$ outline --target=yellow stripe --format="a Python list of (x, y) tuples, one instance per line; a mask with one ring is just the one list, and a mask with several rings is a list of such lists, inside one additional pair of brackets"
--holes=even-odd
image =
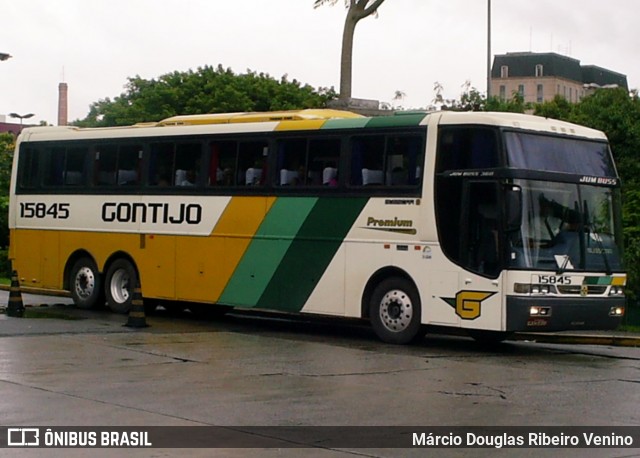
[[(103, 269), (108, 258), (117, 250), (131, 256), (138, 267), (144, 295), (148, 297), (212, 302), (218, 300), (221, 294), (261, 223), (275, 201), (276, 197), (234, 197), (229, 202), (209, 237), (146, 234), (145, 248), (141, 248), (139, 234), (61, 231), (23, 230), (13, 232), (12, 245), (13, 252), (20, 255), (14, 260), (14, 265), (23, 277), (29, 279), (30, 286), (49, 288), (62, 288), (64, 266), (70, 255), (79, 249), (87, 249), (97, 262), (99, 269)], [(48, 243), (53, 233), (60, 242)]]
[(611, 285), (616, 286), (624, 286), (626, 283), (626, 276), (621, 276), (623, 277), (613, 277), (612, 280)]
[(298, 120), (294, 121), (282, 121), (276, 126), (275, 131), (305, 130), (319, 130), (326, 121), (327, 120)]
[(176, 273), (176, 298), (188, 298), (192, 300), (213, 301), (218, 300), (264, 218), (275, 201), (276, 197), (234, 197), (228, 204), (216, 225), (210, 237), (179, 237), (176, 241), (177, 257), (181, 260), (179, 268)]

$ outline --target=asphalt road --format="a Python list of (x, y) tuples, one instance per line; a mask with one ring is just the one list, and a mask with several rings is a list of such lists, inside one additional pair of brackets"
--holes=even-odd
[[(297, 318), (259, 314), (232, 314), (217, 321), (199, 321), (187, 314), (175, 316), (163, 311), (146, 318), (151, 327), (136, 329), (122, 326), (128, 318), (103, 311), (80, 311), (69, 305), (68, 299), (24, 295), (26, 305), (49, 303), (48, 307), (29, 307), (28, 318), (11, 318), (0, 314), (0, 410), (3, 425), (188, 426), (224, 425), (229, 427), (321, 425), (392, 426), (415, 425), (480, 426), (640, 426), (640, 354), (637, 348), (605, 346), (548, 344), (529, 341), (509, 342), (494, 348), (482, 348), (468, 338), (432, 335), (412, 346), (395, 346), (379, 343), (368, 326), (337, 320)], [(172, 449), (126, 450), (127, 456), (307, 456), (330, 457), (375, 456), (424, 456), (425, 450), (304, 448), (252, 450), (232, 449)], [(452, 450), (440, 451), (433, 456), (611, 456), (640, 456), (639, 449), (557, 450)], [(88, 456), (87, 450), (19, 450), (11, 450), (11, 456)], [(92, 450), (90, 456), (122, 456), (123, 450)], [(2, 304), (7, 293), (0, 293)]]

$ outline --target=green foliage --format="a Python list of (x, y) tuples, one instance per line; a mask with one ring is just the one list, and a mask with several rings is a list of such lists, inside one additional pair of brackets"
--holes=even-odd
[(8, 254), (7, 249), (9, 242), (8, 215), (10, 182), (11, 172), (15, 142), (13, 135), (9, 134), (0, 134), (0, 277), (9, 277), (11, 274), (11, 266), (8, 260)]
[(210, 66), (200, 67), (197, 71), (175, 72), (163, 75), (156, 79), (147, 80), (138, 76), (128, 79), (125, 92), (112, 100), (108, 98), (91, 104), (88, 117), (73, 124), (90, 127), (130, 125), (138, 122), (157, 121), (176, 115), (255, 111), (268, 111), (325, 107), (328, 101), (334, 99), (336, 95), (333, 89), (321, 88), (317, 90), (296, 80), (289, 81), (285, 75), (279, 80), (275, 79), (267, 74), (248, 71), (244, 74), (234, 74), (231, 69), (225, 69), (220, 65), (216, 68)]
[(463, 92), (460, 97), (460, 100), (454, 100), (444, 99), (441, 94), (444, 88), (438, 83), (435, 83), (435, 89), (436, 95), (434, 102), (440, 105), (443, 110), (456, 111), (486, 111), (507, 112), (522, 113), (531, 108), (530, 104), (524, 102), (523, 96), (515, 90), (513, 93), (511, 99), (504, 100), (495, 96), (488, 99), (478, 91), (475, 87), (471, 87), (469, 82), (465, 83)]
[(530, 103), (525, 103), (524, 98), (518, 91), (513, 91), (511, 99), (503, 100), (498, 97), (490, 97), (487, 101), (485, 107), (486, 111), (506, 112), (517, 113), (523, 113), (527, 110), (531, 109)]
[[(15, 143), (13, 135), (9, 134), (0, 134), (0, 250), (8, 246), (9, 242), (8, 217), (9, 199), (9, 195), (11, 172)], [(0, 251), (0, 270), (2, 269), (3, 261), (6, 257), (6, 252)]]
[(548, 118), (564, 120), (568, 120), (572, 117), (571, 115), (575, 105), (571, 104), (567, 99), (557, 94), (552, 101), (536, 105), (535, 114), (541, 116)]

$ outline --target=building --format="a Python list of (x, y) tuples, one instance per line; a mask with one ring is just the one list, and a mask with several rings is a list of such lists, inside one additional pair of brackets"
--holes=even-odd
[(538, 103), (552, 100), (556, 95), (560, 95), (569, 101), (575, 103), (599, 87), (621, 87), (628, 90), (627, 77), (617, 72), (592, 65), (581, 65), (579, 60), (554, 53), (543, 53), (519, 52), (495, 55), (491, 75), (491, 94), (504, 99), (510, 99), (514, 92), (521, 94), (525, 102)]
[(7, 122), (7, 115), (0, 115), (0, 133), (11, 133), (17, 136), (20, 132), (22, 128), (27, 126), (22, 126), (18, 123), (11, 123)]

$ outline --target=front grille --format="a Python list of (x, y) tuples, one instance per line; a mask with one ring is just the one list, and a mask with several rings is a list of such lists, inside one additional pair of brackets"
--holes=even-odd
[[(582, 286), (578, 285), (557, 285), (557, 289), (560, 294), (564, 294), (568, 295), (570, 294), (577, 295), (581, 294)], [(587, 285), (587, 289), (588, 295), (605, 295), (608, 285)]]

